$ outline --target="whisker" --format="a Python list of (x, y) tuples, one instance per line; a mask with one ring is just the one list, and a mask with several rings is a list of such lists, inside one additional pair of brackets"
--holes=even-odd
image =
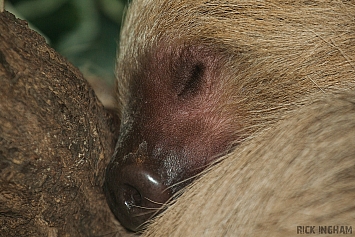
[(146, 207), (137, 205), (133, 205), (133, 204), (130, 206), (137, 208), (148, 210), (156, 210), (160, 208), (158, 207)]
[(152, 217), (156, 211), (155, 210), (151, 210), (149, 211), (143, 212), (135, 215), (133, 216), (140, 217), (138, 216), (143, 216), (148, 214), (152, 214)]
[[(164, 205), (164, 203), (158, 202), (145, 197), (144, 198), (152, 203), (160, 205)], [(164, 191), (165, 191), (165, 190), (164, 189)]]

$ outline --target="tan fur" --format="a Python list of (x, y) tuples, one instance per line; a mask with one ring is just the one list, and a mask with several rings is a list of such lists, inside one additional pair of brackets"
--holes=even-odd
[(324, 93), (345, 88), (354, 88), (355, 62), (355, 1), (236, 1), (225, 1), (179, 0), (175, 1), (165, 0), (134, 0), (129, 8), (121, 37), (117, 70), (119, 99), (122, 110), (126, 110), (132, 72), (139, 71), (144, 57), (152, 54), (161, 43), (174, 47), (184, 44), (190, 45), (202, 45), (211, 50), (216, 50), (220, 53), (221, 81), (219, 85), (224, 93), (220, 99), (220, 113), (235, 119), (234, 125), (229, 129), (240, 130), (235, 132), (249, 134), (260, 128), (266, 127), (268, 123), (279, 119), (279, 113), (292, 109), (305, 103), (303, 95), (313, 93)]
[[(136, 72), (143, 81), (145, 75), (142, 69), (166, 52), (173, 55), (180, 48), (187, 46), (202, 47), (204, 51), (215, 56), (216, 82), (211, 114), (218, 115), (226, 120), (205, 131), (220, 129), (238, 134), (236, 143), (246, 142), (224, 158), (201, 179), (160, 219), (154, 223), (151, 230), (153, 234), (167, 236), (175, 230), (176, 236), (233, 236), (237, 232), (241, 235), (263, 236), (269, 230), (271, 237), (276, 232), (283, 236), (294, 233), (296, 225), (323, 224), (321, 216), (330, 221), (331, 225), (348, 224), (351, 216), (349, 212), (339, 210), (339, 215), (330, 216), (339, 203), (329, 203), (331, 209), (320, 212), (327, 195), (333, 195), (331, 201), (354, 198), (354, 192), (341, 193), (352, 188), (336, 175), (338, 171), (351, 176), (350, 170), (346, 171), (346, 167), (353, 165), (351, 158), (355, 154), (353, 149), (354, 125), (349, 118), (354, 115), (353, 107), (344, 99), (340, 99), (330, 105), (312, 102), (326, 95), (355, 89), (355, 1), (326, 0), (322, 1), (244, 0), (133, 0), (128, 9), (125, 24), (122, 30), (117, 66), (117, 76), (118, 98), (123, 124), (130, 126), (129, 104), (133, 99), (129, 90)], [(290, 113), (295, 116), (275, 126), (277, 122)], [(304, 106), (308, 107), (294, 115), (294, 111)], [(215, 117), (205, 119), (212, 125)], [(343, 127), (335, 122), (345, 120)], [(354, 206), (338, 206), (342, 208), (354, 208)], [(259, 137), (259, 133), (266, 129), (264, 135)], [(345, 97), (353, 101), (354, 97)], [(342, 219), (343, 212), (346, 218)], [(338, 167), (339, 162), (344, 162)]]
[(346, 226), (351, 227), (354, 234), (355, 206), (354, 201), (355, 195), (355, 92), (324, 100), (318, 99), (314, 104), (304, 107), (285, 120), (278, 123), (256, 139), (245, 143), (212, 168), (196, 182), (159, 218), (150, 227), (144, 236), (297, 236), (297, 226), (316, 226), (315, 230), (318, 234), (318, 226)]

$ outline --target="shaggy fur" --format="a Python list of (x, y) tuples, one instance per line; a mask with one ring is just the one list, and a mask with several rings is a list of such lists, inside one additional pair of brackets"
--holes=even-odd
[[(108, 169), (109, 178), (107, 182), (112, 200), (117, 200), (121, 192), (111, 183), (131, 160), (145, 169), (144, 164), (149, 164), (157, 170), (156, 177), (162, 177), (162, 187), (167, 186), (170, 193), (175, 195), (184, 183), (218, 157), (227, 153), (224, 170), (231, 162), (231, 167), (238, 169), (232, 162), (249, 162), (256, 171), (262, 168), (257, 157), (252, 157), (245, 153), (240, 155), (240, 146), (258, 136), (266, 128), (275, 138), (274, 145), (283, 144), (270, 150), (262, 150), (256, 142), (249, 146), (250, 152), (256, 149), (269, 153), (270, 161), (264, 161), (270, 172), (275, 172), (275, 177), (267, 178), (268, 182), (260, 180), (265, 174), (256, 172), (254, 182), (248, 181), (249, 185), (258, 184), (255, 188), (251, 186), (222, 187), (218, 192), (217, 198), (229, 191), (242, 201), (250, 201), (264, 182), (287, 198), (292, 198), (288, 192), (280, 190), (276, 176), (286, 175), (271, 167), (279, 162), (286, 169), (289, 161), (278, 156), (278, 149), (288, 148), (287, 144), (293, 141), (287, 137), (288, 129), (293, 135), (308, 136), (307, 131), (297, 131), (297, 119), (283, 124), (286, 134), (282, 134), (282, 130), (273, 131), (275, 123), (299, 108), (311, 105), (316, 98), (342, 91), (355, 90), (355, 1), (325, 0), (302, 1), (262, 0), (133, 0), (128, 9), (121, 36), (117, 65), (117, 91), (121, 120), (121, 133), (113, 160)], [(242, 219), (230, 219), (228, 215), (235, 215), (240, 204), (236, 203), (235, 210), (227, 203), (220, 209), (196, 205), (205, 197), (211, 197), (217, 193), (212, 186), (191, 191), (194, 205), (188, 205), (192, 213), (204, 210), (213, 223), (221, 221), (211, 233), (222, 231), (229, 220), (240, 220), (237, 225), (244, 225)], [(200, 89), (194, 84), (186, 91), (186, 80), (192, 72), (197, 74), (203, 70), (204, 82)], [(285, 155), (295, 149), (312, 149), (327, 136), (316, 134), (317, 143), (309, 138), (309, 148), (297, 146), (280, 154)], [(307, 175), (306, 169), (289, 167), (294, 177)], [(240, 173), (232, 169), (222, 176), (223, 183)], [(175, 217), (179, 227), (183, 222), (192, 223), (193, 217)], [(209, 222), (201, 223), (200, 217), (195, 217), (196, 224), (207, 231)], [(265, 209), (254, 209), (246, 221), (250, 221)], [(267, 147), (274, 146), (263, 137), (256, 140)], [(214, 183), (208, 175), (197, 182)], [(322, 126), (306, 121), (299, 126)], [(170, 213), (183, 208), (182, 200)], [(144, 205), (133, 201), (136, 207), (144, 210)], [(263, 195), (254, 204), (260, 206)], [(317, 116), (322, 119), (322, 112), (309, 116)], [(171, 228), (177, 228), (172, 217)], [(163, 202), (158, 197), (150, 202)], [(116, 209), (116, 217), (118, 210), (113, 203), (110, 207)], [(301, 113), (311, 113), (311, 108)], [(191, 66), (197, 65), (196, 70), (191, 70)], [(158, 154), (156, 158), (152, 159), (152, 154)], [(146, 211), (135, 216), (146, 215)], [(246, 189), (246, 197), (241, 189)], [(313, 165), (311, 160), (306, 160), (309, 164)], [(150, 211), (155, 212), (155, 205)], [(293, 182), (290, 176), (287, 181)], [(200, 196), (197, 192), (206, 193)], [(212, 214), (218, 215), (215, 220)], [(164, 157), (172, 158), (166, 161)]]
[(324, 99), (314, 98), (315, 102), (299, 110), (286, 119), (273, 126), (258, 137), (244, 144), (226, 157), (223, 161), (215, 165), (190, 187), (186, 191), (168, 210), (149, 227), (144, 236), (284, 236), (297, 236), (297, 226), (316, 226), (315, 230), (318, 235), (319, 226), (342, 226), (351, 227), (354, 234), (355, 206), (354, 202), (355, 192), (355, 93)]
[(134, 73), (140, 71), (146, 57), (157, 52), (173, 51), (184, 45), (197, 45), (202, 46), (213, 54), (218, 54), (218, 65), (221, 71), (219, 86), (223, 94), (220, 99), (218, 111), (234, 119), (230, 129), (239, 133), (245, 129), (248, 135), (269, 121), (279, 120), (279, 113), (293, 108), (297, 105), (306, 103), (303, 96), (312, 93), (322, 93), (347, 88), (354, 88), (355, 54), (355, 1), (230, 1), (220, 0), (216, 1), (184, 0), (171, 1), (167, 0), (134, 0), (128, 9), (125, 25), (122, 30), (117, 67), (118, 89), (119, 100), (122, 111), (126, 111), (130, 96), (129, 87)]

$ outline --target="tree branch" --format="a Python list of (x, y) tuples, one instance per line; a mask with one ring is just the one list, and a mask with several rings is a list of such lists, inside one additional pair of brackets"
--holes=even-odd
[(42, 37), (27, 27), (27, 23), (6, 12), (0, 13), (0, 179), (0, 236), (97, 236), (111, 233), (126, 234), (125, 230), (115, 221), (106, 203), (102, 190), (104, 171), (113, 151), (118, 130), (119, 123), (115, 116), (107, 113), (80, 72), (48, 46)]

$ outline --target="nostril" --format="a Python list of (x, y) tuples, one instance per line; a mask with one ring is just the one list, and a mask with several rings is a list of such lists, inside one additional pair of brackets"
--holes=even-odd
[(162, 179), (155, 172), (153, 167), (142, 166), (141, 164), (128, 164), (121, 167), (115, 167), (109, 166), (107, 170), (105, 184), (105, 192), (108, 203), (112, 211), (123, 226), (134, 231), (138, 230), (142, 224), (158, 213), (162, 206), (169, 200), (172, 195), (171, 193), (164, 184)]
[(126, 207), (129, 209), (135, 206), (136, 207), (142, 206), (142, 197), (139, 191), (135, 188), (129, 185), (125, 185), (123, 188), (123, 199), (124, 197)]

